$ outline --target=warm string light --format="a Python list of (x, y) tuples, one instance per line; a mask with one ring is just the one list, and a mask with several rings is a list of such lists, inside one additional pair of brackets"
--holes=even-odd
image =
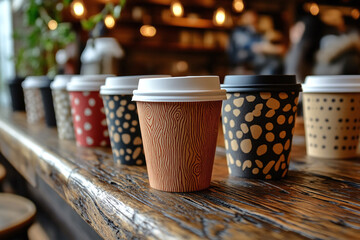
[(140, 28), (140, 32), (142, 36), (147, 37), (154, 37), (156, 34), (156, 28), (154, 26), (148, 25), (144, 25)]
[(181, 3), (177, 1), (176, 1), (172, 3), (170, 8), (173, 15), (177, 17), (182, 17), (184, 13), (184, 9)]
[(226, 18), (226, 14), (224, 8), (220, 8), (222, 7), (218, 8), (215, 12), (214, 17), (214, 23), (217, 25), (223, 25), (225, 22)]
[(238, 13), (242, 12), (244, 9), (245, 8), (243, 0), (234, 0), (233, 3), (233, 9)]
[(351, 16), (354, 17), (352, 18), (356, 20), (359, 19), (360, 15), (360, 13), (358, 9), (353, 9), (351, 12)]
[(85, 8), (83, 2), (80, 0), (76, 0), (71, 3), (71, 10), (73, 15), (77, 17), (81, 17), (85, 15)]
[(50, 30), (54, 30), (58, 27), (58, 23), (54, 20), (50, 20), (48, 23), (48, 27)]
[(105, 26), (109, 29), (112, 29), (115, 25), (115, 20), (113, 16), (112, 15), (108, 15), (104, 18), (104, 22)]
[(312, 15), (314, 16), (318, 15), (320, 10), (319, 11), (319, 7), (317, 3), (311, 3), (309, 10)]

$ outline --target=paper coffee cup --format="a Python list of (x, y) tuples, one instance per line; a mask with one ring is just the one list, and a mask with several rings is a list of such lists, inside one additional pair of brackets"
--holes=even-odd
[[(46, 76), (28, 76), (22, 84), (24, 91), (25, 98), (26, 102), (26, 108), (28, 115), (28, 121), (32, 123), (37, 121), (41, 119), (45, 116), (45, 121), (48, 127), (56, 127), (56, 122), (53, 101), (50, 88), (51, 80)], [(40, 100), (41, 98), (41, 104)], [(42, 108), (42, 110), (39, 109)]]
[(87, 147), (104, 146), (109, 146), (110, 144), (109, 135), (107, 127), (106, 118), (103, 102), (99, 92), (101, 87), (105, 82), (106, 77), (109, 77), (113, 75), (81, 75), (72, 77), (70, 82), (67, 85), (67, 89), (69, 93), (70, 97), (71, 108), (75, 133), (76, 141), (78, 145)]
[(226, 156), (230, 175), (236, 177), (267, 179), (279, 179), (285, 177), (288, 171), (293, 133), (297, 109), (299, 91), (301, 91), (301, 85), (296, 83), (295, 76), (257, 75), (231, 75), (225, 77), (224, 83), (221, 87), (227, 90), (227, 100), (223, 101), (222, 115), (224, 136), (225, 140)]
[(137, 102), (140, 125), (150, 184), (151, 187), (159, 190), (173, 192), (186, 192), (202, 190), (209, 187), (210, 183), (215, 152), (219, 120), (222, 100), (226, 98), (225, 91), (220, 89), (219, 78), (214, 76), (156, 78), (140, 79), (138, 90), (134, 91), (133, 100)]
[(5, 83), (8, 85), (11, 99), (12, 110), (15, 112), (16, 111), (25, 111), (24, 93), (23, 89), (21, 85), (25, 78), (17, 76), (15, 76), (15, 77)]
[(45, 76), (28, 76), (30, 77), (26, 77), (22, 84), (22, 87), (24, 91), (25, 102), (25, 106), (27, 115), (27, 119), (28, 123), (35, 123), (44, 118), (45, 114), (43, 102), (42, 100), (40, 88), (49, 86), (48, 85), (48, 78)]
[(106, 80), (105, 85), (101, 86), (100, 94), (102, 95), (107, 119), (107, 122), (112, 149), (114, 161), (126, 165), (145, 165), (145, 158), (144, 154), (138, 116), (137, 112), (136, 103), (132, 101), (133, 91), (138, 88), (139, 78), (170, 77), (169, 75), (139, 75), (137, 76), (109, 77)]
[(57, 75), (54, 80), (51, 84), (51, 88), (54, 102), (54, 106), (57, 124), (58, 136), (61, 139), (73, 139), (75, 138), (72, 118), (71, 111), (69, 95), (68, 91), (66, 89), (67, 83), (69, 83), (71, 79), (75, 75)]
[(303, 96), (304, 112), (304, 118), (306, 138), (306, 143), (307, 155), (322, 158), (351, 158), (356, 157), (357, 146), (359, 141), (360, 125), (360, 75), (337, 75), (335, 76), (308, 76), (303, 85), (304, 92)]

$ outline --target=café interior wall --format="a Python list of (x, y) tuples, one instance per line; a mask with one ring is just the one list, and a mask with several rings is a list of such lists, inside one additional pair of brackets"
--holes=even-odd
[(0, 8), (1, 12), (0, 17), (0, 103), (7, 103), (9, 100), (8, 91), (6, 91), (7, 86), (6, 85), (6, 80), (10, 79), (15, 76), (15, 68), (13, 60), (12, 61), (13, 51), (12, 27), (11, 0), (4, 0), (0, 2)]

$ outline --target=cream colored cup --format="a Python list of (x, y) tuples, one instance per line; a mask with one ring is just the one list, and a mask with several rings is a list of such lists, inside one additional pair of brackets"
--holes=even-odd
[(356, 157), (357, 145), (358, 145), (360, 129), (360, 76), (308, 76), (303, 87), (304, 92), (303, 97), (304, 115), (307, 155), (322, 158), (351, 158)]

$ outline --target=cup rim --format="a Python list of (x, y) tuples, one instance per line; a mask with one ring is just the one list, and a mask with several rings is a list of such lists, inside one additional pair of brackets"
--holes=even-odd
[(157, 75), (135, 75), (121, 76), (107, 77), (104, 85), (101, 86), (100, 90), (100, 94), (103, 95), (132, 95), (134, 90), (136, 90), (138, 87), (139, 80), (142, 78), (156, 78), (171, 77), (171, 75), (159, 74), (155, 74)]
[(73, 77), (77, 75), (69, 75), (64, 74), (60, 75), (56, 75), (53, 82), (52, 82), (50, 86), (52, 90), (62, 89), (66, 89), (67, 85), (71, 80), (72, 76)]
[(133, 101), (160, 102), (186, 102), (209, 101), (220, 101), (226, 99), (226, 91), (220, 88), (220, 84), (219, 77), (211, 75), (209, 76), (187, 76), (177, 77), (155, 78), (144, 78), (139, 80), (138, 89), (133, 91)]
[(41, 75), (43, 76), (30, 76), (26, 77), (22, 84), (21, 84), (23, 89), (43, 88), (49, 87), (51, 82), (51, 80), (45, 75)]
[(224, 80), (224, 84), (221, 85), (222, 88), (227, 90), (227, 92), (249, 92), (270, 91), (278, 91), (276, 92), (285, 91), (302, 91), (301, 84), (297, 83), (295, 75), (226, 75)]
[(114, 76), (115, 75), (107, 74), (100, 74), (96, 75), (76, 75), (72, 77), (70, 82), (67, 83), (67, 88), (66, 86), (67, 91), (99, 91), (101, 86), (105, 83), (105, 79), (108, 77)]
[(305, 82), (303, 85), (304, 93), (353, 93), (360, 92), (360, 75), (311, 75), (306, 77)]

